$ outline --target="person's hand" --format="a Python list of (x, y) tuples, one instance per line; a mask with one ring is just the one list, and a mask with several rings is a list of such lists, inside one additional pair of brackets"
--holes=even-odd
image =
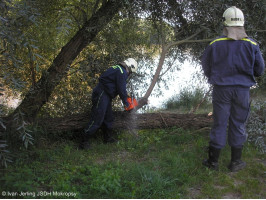
[(134, 98), (128, 97), (127, 100), (129, 104), (129, 106), (124, 108), (126, 109), (124, 110), (129, 111), (135, 108), (138, 104), (137, 100)]

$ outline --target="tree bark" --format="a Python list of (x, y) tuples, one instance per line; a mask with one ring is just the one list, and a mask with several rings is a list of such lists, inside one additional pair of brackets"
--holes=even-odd
[[(161, 113), (149, 113), (139, 114), (132, 112), (133, 113), (123, 112), (114, 112), (115, 120), (113, 126), (114, 129), (126, 129), (130, 130), (135, 129), (144, 129), (167, 128), (173, 127), (184, 128), (192, 128), (199, 129), (205, 127), (209, 127), (212, 122), (212, 118), (206, 114), (187, 114), (165, 113), (167, 112)], [(85, 113), (80, 115), (74, 115), (63, 118), (43, 119), (39, 120), (39, 125), (45, 128), (49, 132), (67, 132), (71, 131), (75, 132), (77, 131), (81, 131), (85, 128), (88, 123), (89, 117), (89, 113)]]
[(47, 73), (43, 74), (40, 80), (36, 83), (36, 87), (29, 90), (22, 102), (17, 108), (9, 117), (11, 119), (20, 109), (25, 115), (25, 119), (28, 121), (33, 121), (41, 108), (47, 101), (55, 87), (56, 87), (67, 72), (70, 66), (73, 61), (79, 54), (96, 36), (112, 19), (122, 6), (124, 1), (116, 0), (109, 0), (94, 14), (92, 16), (89, 20), (85, 22), (83, 26), (67, 44), (63, 47), (58, 55), (54, 60), (52, 64), (47, 71)]

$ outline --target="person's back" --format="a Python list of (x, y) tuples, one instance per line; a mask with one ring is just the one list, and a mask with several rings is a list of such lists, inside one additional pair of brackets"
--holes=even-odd
[(110, 95), (111, 98), (114, 98), (119, 94), (122, 100), (125, 101), (126, 101), (127, 93), (124, 94), (124, 91), (126, 91), (126, 81), (128, 77), (126, 70), (122, 66), (118, 65), (116, 65), (109, 68), (101, 75), (99, 79), (99, 83), (101, 84), (108, 95)]
[(237, 85), (245, 87), (251, 87), (256, 83), (254, 77), (262, 75), (263, 71), (262, 65), (261, 61), (263, 61), (260, 52), (258, 44), (253, 39), (249, 38), (244, 38), (240, 40), (235, 40), (230, 38), (223, 36), (218, 38), (211, 42), (205, 52), (209, 56), (204, 56), (202, 62), (206, 75), (209, 79), (209, 83), (215, 85), (219, 85), (228, 86)]

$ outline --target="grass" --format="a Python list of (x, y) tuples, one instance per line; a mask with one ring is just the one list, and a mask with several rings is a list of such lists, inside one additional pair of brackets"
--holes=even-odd
[(91, 198), (98, 199), (133, 198), (137, 199), (142, 198), (236, 198), (266, 198), (265, 181), (265, 156), (259, 153), (255, 147), (247, 144), (243, 153), (243, 158), (247, 163), (247, 168), (239, 172), (233, 173), (228, 170), (226, 166), (230, 161), (230, 150), (228, 146), (222, 151), (220, 161), (220, 172), (212, 171), (203, 167), (201, 162), (208, 155), (204, 150), (208, 143), (208, 130), (197, 131), (172, 128), (173, 129), (143, 130), (138, 132), (138, 137), (126, 132), (120, 132), (118, 144), (103, 144), (99, 138), (94, 140), (90, 151), (82, 151), (77, 149), (77, 142), (64, 139), (58, 140), (40, 139), (38, 145), (29, 150), (17, 152), (16, 161), (6, 169), (0, 171), (1, 175), (0, 182), (0, 196), (6, 198)]

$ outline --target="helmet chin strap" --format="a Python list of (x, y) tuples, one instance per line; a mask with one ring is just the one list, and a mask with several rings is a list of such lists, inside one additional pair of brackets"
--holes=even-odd
[(128, 73), (128, 75), (132, 74), (132, 72), (131, 68), (127, 66), (126, 69)]

